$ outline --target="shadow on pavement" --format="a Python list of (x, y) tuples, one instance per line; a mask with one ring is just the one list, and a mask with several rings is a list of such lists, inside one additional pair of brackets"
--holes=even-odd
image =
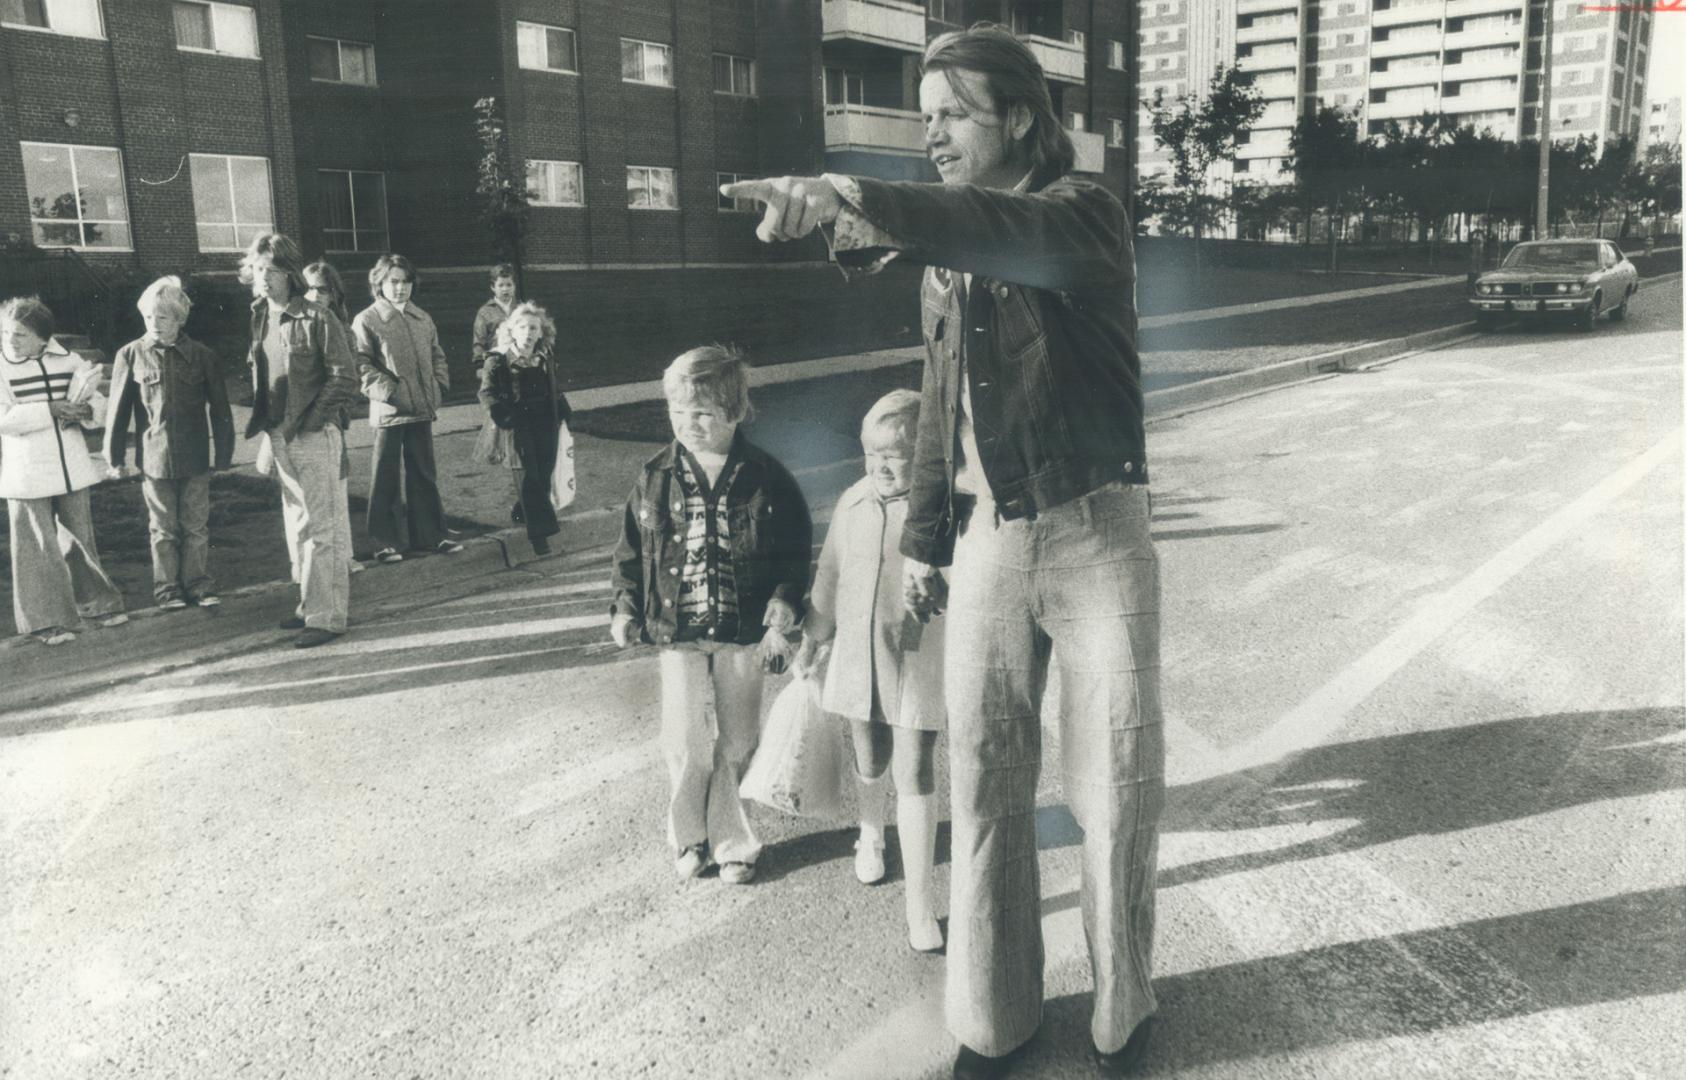
[[(1686, 991), (1686, 972), (1675, 962), (1686, 930), (1686, 889), (1672, 888), (1630, 893), (1593, 901), (1230, 964), (1157, 979), (1158, 1019), (1145, 1066), (1150, 1073), (1298, 1052), (1344, 1043), (1414, 1036), (1564, 1009)], [(1027, 1060), (1086, 1045), (1093, 995), (1081, 993), (1048, 1000), (1041, 1032)], [(1542, 1066), (1575, 1047), (1572, 1038), (1544, 1047), (1527, 1063)]]
[(1158, 876), (1162, 889), (1422, 835), (1440, 834), (1519, 819), (1594, 802), (1675, 790), (1686, 785), (1686, 743), (1662, 741), (1686, 730), (1686, 709), (1659, 708), (1565, 714), (1498, 721), (1318, 747), (1278, 764), (1170, 789), (1161, 831), (1248, 830), (1294, 823), (1356, 821), (1346, 830), (1308, 842), (1170, 867)]

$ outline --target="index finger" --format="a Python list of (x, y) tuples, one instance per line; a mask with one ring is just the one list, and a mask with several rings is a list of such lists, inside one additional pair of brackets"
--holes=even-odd
[(749, 198), (766, 203), (775, 190), (771, 182), (767, 180), (741, 180), (719, 186), (719, 192), (723, 197), (734, 198)]

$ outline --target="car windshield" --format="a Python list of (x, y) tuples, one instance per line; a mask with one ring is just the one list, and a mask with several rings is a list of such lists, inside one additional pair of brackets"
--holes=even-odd
[(1597, 270), (1599, 263), (1598, 245), (1583, 243), (1547, 243), (1519, 245), (1513, 249), (1502, 265), (1508, 269), (1579, 270)]

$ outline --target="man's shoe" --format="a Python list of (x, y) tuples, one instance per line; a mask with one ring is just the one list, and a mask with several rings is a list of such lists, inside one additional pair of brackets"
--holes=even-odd
[(303, 618), (295, 614), (282, 619), (278, 624), (278, 628), (284, 630), (301, 630), (305, 628), (306, 624)]
[(180, 596), (173, 596), (160, 601), (158, 605), (161, 610), (168, 611), (183, 610), (188, 606), (188, 602)]
[(196, 598), (195, 603), (202, 608), (208, 608), (220, 606), (220, 597), (214, 594), (205, 594)]
[(536, 537), (531, 540), (531, 545), (535, 554), (542, 556), (552, 554), (552, 548), (547, 538), (541, 537)]
[(1136, 1075), (1146, 1051), (1154, 1018), (1150, 1016), (1141, 1021), (1132, 1032), (1123, 1047), (1116, 1051), (1108, 1053), (1091, 1046), (1092, 1057), (1100, 1075), (1109, 1078), (1121, 1078)]
[(446, 555), (460, 553), (465, 549), (461, 543), (448, 539), (442, 539), (434, 548), (435, 553), (441, 555)]
[(1010, 1067), (1010, 1056), (992, 1057), (981, 1054), (962, 1044), (954, 1062), (952, 1074), (954, 1080), (997, 1080), (1008, 1075)]
[(688, 847), (678, 855), (675, 861), (675, 868), (680, 880), (686, 880), (697, 877), (707, 865), (706, 852), (704, 846), (699, 844)]
[(295, 648), (303, 649), (315, 647), (329, 643), (341, 637), (342, 633), (320, 628), (306, 627), (295, 641)]
[(378, 550), (373, 557), (375, 561), (385, 564), (389, 564), (401, 562), (403, 557), (395, 548), (389, 547)]

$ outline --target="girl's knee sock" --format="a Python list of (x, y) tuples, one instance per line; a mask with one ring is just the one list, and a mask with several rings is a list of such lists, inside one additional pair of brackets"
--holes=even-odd
[(897, 821), (906, 887), (906, 902), (910, 917), (916, 914), (935, 914), (936, 909), (933, 885), (938, 811), (936, 795), (897, 794)]
[(887, 812), (888, 783), (886, 774), (873, 780), (857, 775), (859, 811), (861, 824), (860, 833), (861, 839), (873, 842), (882, 848)]

